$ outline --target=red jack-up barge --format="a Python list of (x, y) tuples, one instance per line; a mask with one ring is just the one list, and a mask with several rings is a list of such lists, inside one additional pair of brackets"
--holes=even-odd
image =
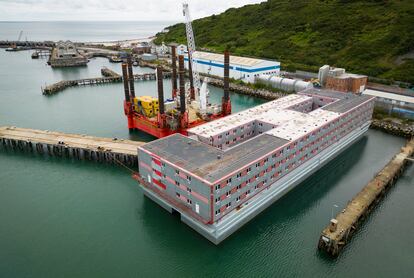
[(221, 106), (207, 103), (208, 94), (206, 77), (201, 88), (194, 88), (194, 78), (191, 54), (189, 50), (189, 74), (190, 80), (189, 89), (186, 90), (185, 82), (184, 55), (179, 55), (178, 60), (179, 92), (177, 87), (176, 48), (172, 45), (172, 98), (166, 101), (164, 100), (163, 77), (163, 70), (161, 66), (157, 67), (158, 100), (154, 105), (154, 110), (150, 113), (145, 111), (145, 103), (141, 97), (136, 97), (135, 92), (132, 66), (130, 62), (122, 64), (123, 81), (125, 97), (124, 106), (124, 112), (127, 117), (129, 130), (140, 130), (156, 137), (161, 138), (176, 133), (187, 135), (187, 129), (189, 129), (209, 121), (217, 119), (231, 114), (231, 103), (229, 95), (229, 54), (227, 50), (224, 55), (224, 93)]
[(183, 7), (183, 13), (186, 19), (185, 25), (187, 38), (188, 50), (189, 85), (187, 90), (185, 80), (184, 56), (180, 54), (179, 59), (179, 93), (177, 87), (176, 45), (171, 45), (172, 63), (172, 98), (165, 101), (164, 97), (163, 82), (163, 71), (162, 67), (157, 67), (158, 100), (151, 97), (135, 97), (133, 72), (130, 58), (127, 64), (122, 64), (123, 79), (125, 96), (124, 107), (124, 112), (127, 117), (129, 130), (140, 130), (159, 138), (163, 137), (176, 133), (187, 135), (187, 129), (189, 129), (202, 124), (231, 114), (231, 103), (229, 95), (229, 67), (230, 57), (227, 50), (224, 54), (224, 94), (221, 105), (208, 104), (208, 91), (207, 86), (208, 78), (204, 78), (204, 83), (201, 85), (199, 74), (197, 70), (197, 64), (192, 57), (195, 50), (195, 40), (188, 6), (186, 3)]

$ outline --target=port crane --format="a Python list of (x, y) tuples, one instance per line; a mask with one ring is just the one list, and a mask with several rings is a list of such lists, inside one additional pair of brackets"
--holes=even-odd
[(17, 41), (12, 43), (10, 47), (5, 50), (8, 51), (17, 51), (19, 47), (17, 45), (18, 41), (19, 43), (21, 39), (23, 34), (23, 31), (20, 31), (19, 34)]
[(183, 15), (185, 18), (186, 35), (187, 39), (189, 58), (189, 68), (191, 68), (192, 74), (195, 93), (196, 98), (198, 98), (200, 107), (200, 111), (203, 115), (205, 113), (207, 106), (207, 101), (208, 93), (207, 84), (208, 80), (206, 77), (202, 86), (201, 83), (200, 76), (197, 67), (197, 63), (194, 62), (193, 54), (196, 51), (195, 38), (192, 26), (192, 20), (190, 15), (188, 3), (183, 3)]

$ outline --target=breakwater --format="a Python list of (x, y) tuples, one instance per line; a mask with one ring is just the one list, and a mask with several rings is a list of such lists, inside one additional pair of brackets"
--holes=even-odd
[(403, 137), (408, 138), (414, 137), (414, 124), (406, 124), (395, 122), (388, 121), (384, 120), (374, 119), (372, 122), (370, 127), (373, 129), (378, 129), (390, 134)]
[[(256, 97), (262, 98), (268, 100), (274, 100), (285, 96), (289, 93), (275, 92), (263, 89), (255, 89), (248, 86), (232, 83), (230, 83), (229, 86), (230, 91), (240, 94)], [(209, 77), (209, 84), (210, 84), (217, 87), (223, 88), (224, 84), (223, 80), (216, 78)]]

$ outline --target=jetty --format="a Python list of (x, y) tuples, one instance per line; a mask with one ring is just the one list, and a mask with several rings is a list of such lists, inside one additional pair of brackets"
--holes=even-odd
[(40, 154), (46, 154), (51, 156), (73, 158), (79, 160), (88, 160), (100, 162), (119, 163), (132, 167), (137, 167), (138, 160), (137, 157), (137, 148), (146, 142), (135, 141), (113, 138), (105, 138), (74, 134), (70, 134), (52, 131), (47, 131), (5, 126), (7, 127), (0, 127), (0, 148), (33, 152)]
[(340, 212), (321, 233), (318, 244), (318, 248), (325, 251), (332, 256), (338, 256), (341, 251), (350, 240), (352, 236), (376, 205), (382, 198), (387, 190), (393, 186), (402, 174), (407, 164), (413, 161), (412, 157), (414, 150), (414, 139), (411, 139), (401, 150), (352, 200), (348, 203), (347, 207)]
[[(103, 77), (89, 78), (74, 80), (66, 80), (55, 83), (41, 88), (44, 95), (51, 95), (59, 92), (67, 88), (76, 86), (95, 85), (111, 83), (118, 83), (123, 81), (122, 76), (112, 76), (110, 77)], [(145, 73), (143, 74), (134, 74), (134, 81), (141, 81), (156, 80), (156, 73)], [(164, 74), (164, 78), (170, 78), (170, 74)]]

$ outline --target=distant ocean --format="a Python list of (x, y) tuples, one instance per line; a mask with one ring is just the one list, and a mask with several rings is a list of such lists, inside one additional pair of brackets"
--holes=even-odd
[(17, 40), (20, 31), (23, 31), (22, 40), (38, 41), (49, 40), (55, 41), (60, 40), (70, 40), (80, 42), (92, 42), (111, 41), (131, 39), (138, 39), (150, 37), (161, 31), (166, 27), (176, 22), (160, 21), (149, 22), (137, 21), (96, 22), (90, 21), (86, 22), (74, 21), (56, 21), (34, 22), (18, 22), (0, 21), (0, 40)]

